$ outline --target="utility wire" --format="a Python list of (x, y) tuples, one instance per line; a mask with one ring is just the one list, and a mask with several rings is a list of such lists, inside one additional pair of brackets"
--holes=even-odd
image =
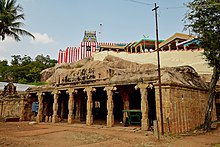
[[(186, 8), (186, 6), (178, 6), (176, 7), (164, 7), (160, 8), (160, 10), (164, 10), (167, 9), (165, 10), (171, 9), (175, 9)], [(200, 7), (203, 8), (201, 7), (214, 6), (219, 6), (220, 4), (220, 3), (215, 3), (217, 4), (207, 4), (199, 5), (195, 5), (196, 7)]]
[[(182, 9), (187, 7), (185, 6), (178, 6), (174, 7), (161, 7), (160, 10), (164, 10), (177, 9)], [(125, 0), (128, 1), (140, 4), (149, 6), (153, 6), (154, 4), (142, 2), (143, 1), (133, 0)], [(215, 3), (217, 4), (210, 4), (198, 5), (198, 7), (203, 7), (212, 6), (216, 6), (220, 5), (220, 3)]]
[[(140, 4), (149, 6), (153, 6), (155, 4), (146, 3), (141, 1), (135, 0), (125, 0), (128, 1)], [(162, 8), (164, 7), (160, 8), (160, 10), (164, 10), (167, 9), (165, 10), (171, 9), (175, 9), (186, 8), (183, 6), (180, 6), (176, 7), (168, 7)]]
[(174, 9), (178, 9), (187, 8), (184, 6), (179, 6), (175, 7), (161, 7), (160, 10), (165, 10)]
[(128, 1), (141, 4), (144, 5), (153, 6), (154, 4), (147, 3), (136, 0), (125, 0)]

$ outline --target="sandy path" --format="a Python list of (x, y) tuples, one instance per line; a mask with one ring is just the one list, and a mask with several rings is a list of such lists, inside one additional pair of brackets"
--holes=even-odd
[(165, 147), (167, 146), (172, 147), (181, 146), (185, 147), (196, 146), (210, 146), (214, 144), (220, 143), (220, 127), (216, 130), (210, 133), (200, 135), (183, 137), (177, 136), (172, 136), (164, 137), (159, 141), (153, 136), (152, 132), (145, 132), (141, 131), (139, 127), (135, 126), (124, 127), (122, 126), (116, 126), (112, 128), (108, 128), (99, 125), (87, 126), (84, 124), (77, 124), (69, 125), (65, 123), (54, 124), (44, 123), (33, 125), (29, 125), (28, 122), (15, 122), (13, 123), (0, 123), (0, 146), (3, 147), (42, 147), (52, 147), (56, 146), (63, 147), (77, 146), (90, 147), (113, 147), (137, 147), (160, 146)]

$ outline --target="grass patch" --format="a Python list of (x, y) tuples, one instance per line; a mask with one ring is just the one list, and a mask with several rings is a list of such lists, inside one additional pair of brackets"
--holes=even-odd
[(46, 82), (31, 82), (33, 83), (29, 83), (27, 84), (32, 85), (39, 86), (49, 84)]

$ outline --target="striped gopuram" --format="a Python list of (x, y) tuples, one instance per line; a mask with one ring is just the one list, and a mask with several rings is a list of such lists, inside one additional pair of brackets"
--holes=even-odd
[(120, 44), (126, 44), (124, 43), (107, 43), (97, 42), (96, 37), (96, 32), (94, 31), (85, 31), (84, 37), (82, 42), (80, 42), (80, 47), (68, 47), (64, 50), (60, 50), (58, 54), (58, 63), (72, 63), (85, 58), (90, 57), (92, 56), (94, 52), (96, 52), (99, 48), (99, 47), (103, 45), (107, 45), (112, 46)]

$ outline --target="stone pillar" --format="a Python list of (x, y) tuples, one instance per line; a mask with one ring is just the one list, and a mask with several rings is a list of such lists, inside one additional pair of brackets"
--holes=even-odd
[(149, 125), (148, 112), (149, 111), (147, 97), (147, 84), (139, 84), (136, 86), (140, 89), (141, 97), (141, 110), (142, 114), (141, 127), (142, 130), (147, 131), (149, 129)]
[[(131, 90), (127, 89), (129, 90), (125, 89), (127, 90), (120, 88), (122, 89), (118, 89), (120, 94), (121, 94), (121, 95), (123, 99), (123, 109), (125, 110), (129, 110), (130, 108), (129, 95), (129, 91)], [(123, 112), (123, 123), (127, 122), (126, 121), (127, 116), (128, 117), (126, 112)]]
[(108, 110), (107, 115), (107, 127), (113, 127), (114, 125), (114, 117), (113, 110), (114, 106), (113, 97), (112, 98), (113, 94), (114, 87), (105, 87), (105, 89), (104, 89), (107, 93), (107, 112)]
[(140, 52), (143, 53), (145, 52), (145, 46), (143, 47), (141, 43), (140, 46)]
[[(176, 44), (179, 43), (179, 40), (175, 40)], [(176, 46), (176, 49), (179, 50), (179, 48), (180, 47)]]
[(170, 52), (171, 50), (171, 44), (168, 44), (168, 48)]
[(80, 121), (80, 117), (81, 117), (80, 115), (81, 111), (80, 110), (81, 106), (80, 108), (82, 99), (84, 99), (84, 97), (80, 99), (79, 98), (77, 99), (76, 97), (76, 106), (75, 110), (76, 108), (75, 121), (81, 122)]
[(73, 124), (74, 120), (74, 116), (73, 112), (74, 108), (74, 89), (69, 89), (68, 91), (69, 95), (68, 108), (69, 112), (68, 117), (68, 122), (69, 124)]
[(61, 120), (62, 122), (64, 115), (64, 110), (65, 112), (64, 105), (64, 99), (63, 94), (61, 98), (60, 96), (61, 102), (60, 108), (61, 110), (59, 118), (58, 116), (60, 122)]
[(58, 122), (58, 117), (57, 113), (58, 109), (58, 100), (59, 96), (58, 93), (59, 95), (58, 90), (54, 90), (52, 93), (54, 96), (53, 110), (52, 123), (54, 123)]
[(45, 115), (45, 122), (48, 122), (49, 121), (48, 110), (48, 103), (44, 103), (43, 108), (44, 106), (43, 113), (44, 117)]
[(91, 87), (86, 87), (85, 90), (87, 94), (87, 110), (86, 121), (86, 125), (92, 125), (93, 123), (93, 117), (92, 110), (93, 106), (92, 93), (93, 88)]
[(37, 94), (38, 98), (38, 105), (39, 103), (38, 109), (37, 120), (35, 120), (39, 123), (40, 122), (42, 122), (43, 118), (43, 93), (42, 92), (38, 92)]
[[(25, 100), (25, 96), (23, 95), (22, 95), (20, 103), (20, 121), (24, 121), (25, 119), (25, 104), (26, 104)], [(29, 95), (30, 94), (26, 95), (29, 96)]]

